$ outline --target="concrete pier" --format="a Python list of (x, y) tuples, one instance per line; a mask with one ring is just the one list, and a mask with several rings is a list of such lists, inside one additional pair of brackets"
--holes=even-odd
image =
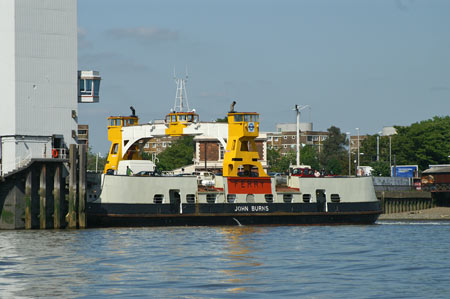
[[(18, 170), (7, 176), (0, 178), (0, 229), (36, 229), (83, 228), (87, 227), (85, 211), (86, 203), (86, 172), (87, 150), (85, 145), (72, 145), (70, 149), (70, 160), (62, 159), (33, 159), (26, 168)], [(65, 188), (68, 181), (70, 188)]]

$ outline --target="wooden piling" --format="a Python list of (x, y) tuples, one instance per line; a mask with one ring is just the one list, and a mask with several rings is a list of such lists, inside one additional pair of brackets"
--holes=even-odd
[(86, 216), (85, 212), (86, 202), (86, 168), (87, 164), (86, 162), (87, 158), (86, 145), (79, 145), (79, 193), (78, 208), (79, 228), (86, 228)]
[(39, 190), (40, 200), (40, 215), (39, 213), (40, 227), (41, 229), (45, 229), (47, 228), (46, 223), (47, 218), (46, 217), (46, 174), (47, 170), (45, 164), (43, 164), (41, 168), (40, 177), (40, 186)]
[(61, 165), (58, 165), (55, 170), (54, 177), (54, 185), (53, 189), (54, 205), (53, 224), (55, 229), (58, 229), (62, 227), (62, 221), (63, 223), (62, 214), (62, 206), (63, 206), (61, 201), (64, 199), (64, 186), (62, 180), (62, 176)]
[(77, 190), (77, 149), (75, 144), (71, 144), (69, 152), (69, 166), (70, 164), (69, 172), (69, 192), (68, 215), (68, 228), (76, 228), (77, 226), (76, 208)]
[(26, 176), (25, 191), (25, 228), (27, 229), (31, 229), (32, 227), (32, 177), (32, 173), (31, 169), (27, 172)]

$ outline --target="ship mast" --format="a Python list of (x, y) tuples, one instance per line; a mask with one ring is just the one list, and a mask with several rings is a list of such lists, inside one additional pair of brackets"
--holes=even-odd
[(186, 83), (188, 78), (187, 69), (186, 70), (186, 77), (184, 78), (176, 78), (174, 69), (174, 79), (177, 86), (176, 93), (175, 101), (173, 111), (176, 112), (185, 112), (183, 108), (187, 108), (186, 112), (190, 111), (187, 96), (186, 87)]

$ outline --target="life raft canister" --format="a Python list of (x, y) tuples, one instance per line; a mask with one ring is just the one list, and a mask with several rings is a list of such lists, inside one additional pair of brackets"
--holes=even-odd
[(58, 150), (56, 149), (52, 149), (52, 156), (53, 158), (57, 158), (58, 156)]

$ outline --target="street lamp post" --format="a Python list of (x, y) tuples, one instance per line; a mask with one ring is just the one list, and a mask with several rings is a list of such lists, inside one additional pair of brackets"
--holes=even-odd
[(345, 133), (347, 134), (348, 138), (348, 174), (350, 177), (351, 173), (351, 139), (350, 132)]
[(296, 162), (297, 166), (299, 166), (301, 161), (300, 160), (301, 156), (300, 155), (300, 111), (304, 109), (309, 107), (309, 105), (307, 105), (301, 106), (296, 104), (293, 110), (295, 110), (297, 115), (296, 124), (296, 141), (297, 139), (296, 146)]
[(377, 136), (377, 156), (376, 160), (378, 163), (379, 159), (379, 140), (380, 136)]
[(389, 135), (389, 155), (390, 171), (392, 177), (392, 159), (390, 158), (392, 157), (391, 153), (392, 155), (391, 150), (391, 135)]
[(359, 128), (356, 128), (357, 132), (357, 165), (359, 168), (360, 164), (360, 135)]

